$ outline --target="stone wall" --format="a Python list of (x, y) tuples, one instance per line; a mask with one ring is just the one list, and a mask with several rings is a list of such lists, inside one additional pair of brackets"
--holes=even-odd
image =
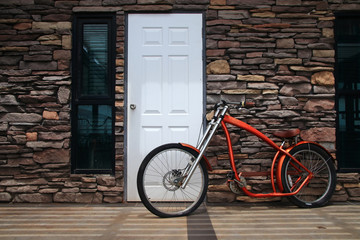
[[(236, 101), (244, 98), (256, 101), (256, 107), (240, 112), (233, 110), (232, 114), (255, 126), (269, 136), (276, 129), (300, 128), (302, 139), (318, 141), (335, 154), (334, 65), (334, 11), (360, 10), (360, 1), (332, 0), (328, 1), (274, 0), (93, 0), (67, 1), (43, 0), (14, 0), (0, 2), (0, 202), (80, 202), (85, 203), (122, 202), (124, 189), (124, 141), (124, 69), (125, 13), (133, 12), (201, 11), (206, 15), (207, 108), (221, 99)], [(77, 12), (112, 12), (117, 14), (116, 94), (116, 159), (115, 176), (83, 174), (71, 174), (70, 157), (70, 141), (71, 133), (70, 120), (72, 25), (73, 14)], [(268, 169), (271, 158), (274, 152), (257, 139), (235, 129), (230, 129), (239, 168), (254, 171), (262, 171)], [(211, 174), (208, 201), (253, 201), (245, 196), (236, 196), (226, 187), (226, 171), (222, 170), (229, 165), (222, 136), (218, 134), (212, 143), (208, 155), (215, 169)], [(338, 174), (337, 191), (333, 201), (360, 200), (359, 173)], [(255, 191), (268, 188), (268, 179), (260, 178), (249, 179)]]

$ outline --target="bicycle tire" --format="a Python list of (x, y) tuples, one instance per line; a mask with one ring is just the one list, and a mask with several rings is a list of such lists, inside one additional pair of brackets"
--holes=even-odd
[[(309, 143), (305, 143), (294, 147), (289, 153), (297, 159), (314, 174), (313, 178), (295, 195), (287, 197), (291, 202), (296, 205), (303, 208), (308, 208), (321, 207), (327, 204), (331, 198), (336, 186), (336, 171), (330, 154), (320, 147), (315, 144)], [(296, 165), (297, 165), (290, 157), (286, 157), (282, 166), (281, 172), (281, 176), (284, 192), (289, 193), (293, 192), (300, 185), (302, 181), (296, 181), (305, 178), (307, 174), (300, 172)]]
[(205, 163), (202, 159), (196, 170), (185, 188), (181, 188), (181, 182), (185, 177), (181, 175), (184, 174), (186, 168), (197, 158), (198, 154), (195, 150), (190, 149), (179, 144), (166, 144), (155, 149), (148, 154), (143, 161), (139, 169), (137, 177), (137, 186), (139, 195), (142, 202), (147, 209), (154, 214), (160, 217), (176, 217), (189, 215), (198, 208), (205, 198), (208, 186), (208, 175)]

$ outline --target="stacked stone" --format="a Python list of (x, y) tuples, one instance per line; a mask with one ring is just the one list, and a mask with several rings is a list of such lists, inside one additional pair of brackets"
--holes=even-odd
[[(86, 203), (121, 202), (123, 190), (122, 180), (123, 174), (122, 160), (123, 148), (123, 113), (121, 108), (123, 104), (123, 48), (118, 48), (120, 58), (116, 61), (117, 68), (116, 104), (117, 110), (116, 125), (117, 149), (116, 176), (71, 174), (70, 149), (71, 126), (70, 118), (71, 75), (72, 23), (73, 15), (79, 5), (96, 4), (89, 1), (20, 0), (0, 2), (0, 30), (0, 171), (0, 202), (79, 202)], [(118, 31), (119, 39), (123, 40), (123, 31)]]

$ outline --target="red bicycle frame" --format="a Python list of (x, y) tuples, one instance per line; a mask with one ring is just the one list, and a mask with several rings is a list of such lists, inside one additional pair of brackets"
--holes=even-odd
[[(221, 123), (223, 129), (226, 137), (231, 167), (237, 181), (240, 181), (240, 178), (236, 168), (232, 145), (230, 139), (230, 135), (225, 123), (233, 125), (245, 130), (261, 139), (277, 151), (273, 159), (270, 173), (254, 173), (250, 175), (257, 176), (270, 175), (273, 192), (272, 193), (260, 194), (251, 192), (245, 187), (241, 188), (244, 193), (252, 197), (278, 197), (289, 196), (297, 194), (309, 181), (313, 176), (312, 172), (308, 169), (289, 153), (292, 148), (305, 142), (300, 142), (294, 145), (287, 149), (284, 149), (276, 144), (270, 139), (262, 133), (256, 129), (242, 121), (230, 116), (231, 115), (225, 115)], [(286, 156), (290, 157), (299, 167), (308, 173), (308, 175), (303, 181), (296, 191), (289, 193), (282, 193), (283, 190), (281, 178), (281, 170), (283, 162)], [(277, 171), (276, 175), (277, 183), (280, 192), (277, 191), (275, 185), (275, 165), (279, 158)], [(243, 176), (247, 176), (245, 172)]]
[[(213, 169), (204, 155), (206, 149), (209, 144), (211, 139), (214, 135), (217, 128), (221, 125), (225, 134), (228, 147), (229, 160), (234, 177), (228, 181), (234, 181), (241, 184), (241, 180), (240, 176), (246, 177), (253, 176), (270, 176), (273, 193), (262, 194), (264, 193), (254, 193), (249, 191), (246, 186), (242, 186), (241, 189), (244, 193), (252, 197), (280, 197), (296, 195), (314, 176), (312, 172), (293, 156), (289, 153), (293, 148), (301, 144), (308, 143), (315, 144), (323, 149), (331, 156), (329, 152), (320, 145), (314, 142), (304, 141), (299, 142), (285, 149), (283, 148), (284, 143), (279, 146), (261, 132), (244, 122), (233, 117), (227, 114), (228, 106), (222, 107), (218, 106), (216, 111), (212, 118), (212, 119), (208, 126), (206, 131), (197, 148), (187, 144), (181, 143), (184, 146), (193, 149), (199, 153), (188, 173), (181, 187), (185, 188), (197, 165), (203, 159), (205, 160), (207, 168), (210, 172)], [(272, 161), (271, 170), (268, 172), (242, 172), (238, 174), (235, 163), (234, 155), (229, 132), (226, 124), (230, 124), (244, 130), (256, 136), (267, 143), (267, 144), (277, 151)], [(290, 164), (294, 169), (294, 171), (288, 174), (299, 174), (300, 176), (296, 179), (292, 189), (291, 188), (291, 193), (284, 193), (281, 172), (286, 157), (291, 158)], [(276, 178), (277, 189), (275, 185), (275, 180)], [(303, 178), (305, 173), (307, 177)]]

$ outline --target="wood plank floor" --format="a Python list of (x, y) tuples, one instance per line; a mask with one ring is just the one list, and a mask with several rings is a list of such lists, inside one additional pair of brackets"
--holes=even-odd
[(302, 209), (290, 206), (253, 205), (211, 206), (203, 206), (194, 214), (188, 217), (162, 219), (153, 215), (140, 205), (35, 205), (31, 204), (25, 205), (14, 205), (0, 204), (0, 239), (14, 239), (18, 240), (37, 239), (63, 240), (82, 239), (98, 239), (103, 240), (112, 239), (169, 239), (174, 240), (189, 239), (204, 239), (208, 240), (221, 239), (309, 239), (360, 239), (360, 204), (340, 204), (314, 209)]

